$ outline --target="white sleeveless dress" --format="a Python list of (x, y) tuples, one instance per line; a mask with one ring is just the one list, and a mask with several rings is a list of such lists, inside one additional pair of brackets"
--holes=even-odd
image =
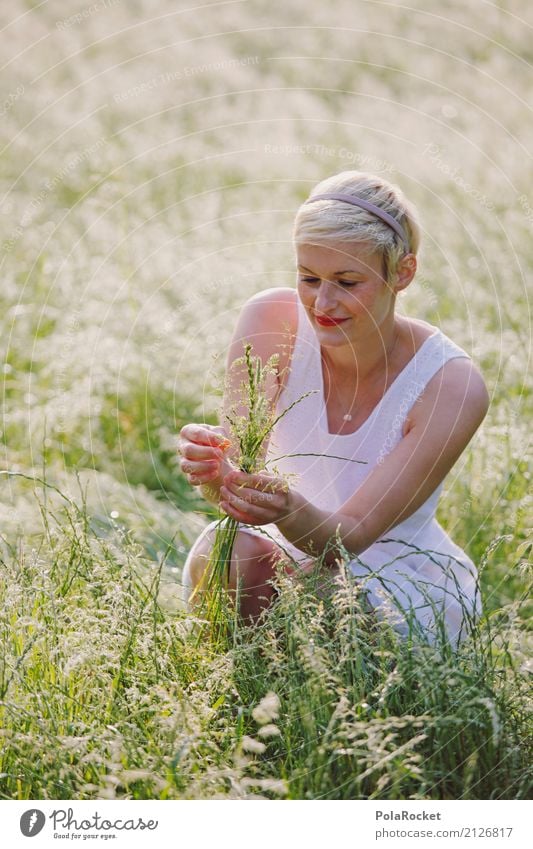
[[(403, 426), (410, 410), (429, 382), (449, 359), (469, 356), (436, 327), (391, 385), (365, 422), (352, 434), (332, 434), (328, 431), (327, 412), (324, 398), (320, 344), (305, 311), (298, 298), (298, 325), (288, 381), (278, 400), (277, 409), (280, 413), (307, 392), (313, 393), (297, 403), (279, 422), (271, 436), (266, 460), (268, 470), (276, 469), (289, 476), (291, 486), (317, 507), (332, 514), (351, 497), (376, 465), (380, 464), (401, 440)], [(414, 626), (423, 630), (430, 639), (434, 636), (436, 611), (442, 611), (448, 638), (455, 644), (467, 634), (480, 609), (476, 569), (469, 557), (450, 538), (434, 517), (442, 486), (442, 482), (422, 506), (350, 562), (349, 570), (366, 589), (369, 603), (404, 635)], [(309, 559), (309, 555), (301, 551), (284, 538), (275, 524), (254, 528), (242, 526), (244, 532), (263, 536), (267, 534), (296, 560)], [(317, 456), (284, 456), (309, 453)]]

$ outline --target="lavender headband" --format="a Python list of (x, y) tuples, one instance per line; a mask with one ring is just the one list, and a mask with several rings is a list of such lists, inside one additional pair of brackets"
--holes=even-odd
[(336, 200), (348, 203), (361, 208), (373, 214), (382, 220), (398, 234), (402, 240), (407, 253), (410, 253), (409, 243), (405, 231), (397, 221), (388, 213), (379, 207), (364, 199), (351, 195), (340, 193), (327, 193), (313, 196), (306, 200), (305, 204), (320, 200)]

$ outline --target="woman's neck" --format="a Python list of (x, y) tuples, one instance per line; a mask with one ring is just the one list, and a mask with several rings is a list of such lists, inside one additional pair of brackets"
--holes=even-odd
[(400, 323), (394, 315), (380, 326), (379, 332), (374, 332), (371, 337), (364, 338), (353, 341), (341, 347), (322, 347), (322, 356), (325, 363), (339, 378), (350, 375), (353, 381), (354, 374), (357, 375), (357, 381), (364, 381), (372, 378), (383, 371), (387, 371), (392, 357), (396, 353), (399, 346), (400, 332)]

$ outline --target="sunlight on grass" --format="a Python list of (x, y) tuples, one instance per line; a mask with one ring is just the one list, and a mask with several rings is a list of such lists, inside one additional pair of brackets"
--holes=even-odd
[[(525, 798), (531, 793), (528, 606), (531, 563), (530, 387), (525, 377), (530, 347), (526, 282), (531, 277), (533, 202), (524, 192), (531, 183), (525, 65), (533, 61), (526, 0), (503, 4), (441, 2), (373, 3), (338, 0), (333, 24), (330, 7), (291, 0), (273, 15), (266, 0), (183, 10), (172, 3), (96, 4), (49, 2), (38, 4), (3, 3), (4, 59), (0, 105), (2, 213), (0, 313), (2, 403), (0, 485), (0, 711), (1, 717), (0, 794), (3, 798), (380, 798)], [(400, 184), (420, 210), (424, 234), (419, 273), (398, 304), (399, 310), (437, 325), (474, 358), (486, 376), (492, 405), (483, 426), (446, 481), (438, 519), (479, 566), (485, 615), (475, 636), (453, 656), (445, 645), (403, 642), (366, 612), (362, 591), (342, 577), (331, 601), (321, 600), (311, 586), (278, 576), (280, 598), (255, 629), (235, 628), (230, 646), (217, 654), (195, 640), (194, 620), (180, 608), (180, 574), (190, 544), (214, 514), (178, 473), (174, 442), (182, 423), (195, 420), (215, 423), (227, 346), (243, 301), (262, 289), (295, 283), (290, 232), (296, 208), (318, 179), (348, 168), (375, 171)]]

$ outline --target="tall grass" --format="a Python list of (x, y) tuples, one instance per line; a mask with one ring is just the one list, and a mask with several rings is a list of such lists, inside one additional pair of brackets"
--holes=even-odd
[(230, 649), (214, 654), (210, 645), (199, 645), (188, 627), (188, 617), (159, 601), (163, 563), (154, 569), (137, 544), (123, 531), (104, 539), (95, 534), (84, 508), (51, 492), (48, 510), (43, 509), (45, 531), (38, 548), (2, 546), (0, 637), (0, 716), (1, 720), (0, 793), (3, 798), (326, 798), (423, 799), (527, 798), (531, 786), (527, 691), (513, 648), (520, 605), (485, 617), (475, 635), (455, 653), (443, 642), (431, 645), (415, 635), (408, 643), (367, 611), (360, 588), (342, 572), (332, 598), (320, 600), (311, 585), (278, 576), (279, 599), (254, 627), (237, 628)]
[[(157, 16), (148, 2), (112, 4), (63, 26), (64, 3), (12, 1), (0, 9), (5, 34), (0, 124), (2, 213), (0, 316), (2, 406), (0, 500), (2, 567), (0, 574), (1, 794), (9, 798), (168, 798), (269, 796), (411, 798), (524, 797), (528, 791), (529, 724), (525, 682), (531, 670), (527, 594), (531, 556), (530, 472), (525, 457), (530, 438), (530, 388), (524, 375), (528, 346), (526, 282), (531, 261), (531, 199), (525, 196), (529, 87), (522, 67), (532, 59), (527, 0), (510, 4), (388, 3), (338, 0), (334, 28), (327, 6), (291, 0), (278, 9), (273, 29), (266, 0), (180, 8), (166, 0)], [(225, 352), (242, 302), (266, 286), (293, 285), (294, 271), (290, 234), (295, 210), (314, 182), (348, 167), (376, 171), (399, 183), (420, 209), (424, 233), (419, 272), (398, 308), (439, 326), (474, 357), (488, 382), (492, 404), (481, 431), (448, 476), (438, 519), (480, 567), (484, 617), (475, 636), (453, 658), (437, 646), (409, 645), (366, 618), (352, 587), (342, 583), (333, 601), (320, 600), (310, 587), (279, 580), (283, 592), (255, 629), (237, 628), (232, 643), (214, 656), (211, 645), (196, 645), (176, 601), (185, 553), (212, 513), (178, 475), (173, 439), (185, 421), (214, 421)], [(221, 66), (219, 60), (244, 58), (252, 62)], [(57, 485), (67, 500), (34, 479)], [(88, 5), (77, 0), (69, 15)]]

